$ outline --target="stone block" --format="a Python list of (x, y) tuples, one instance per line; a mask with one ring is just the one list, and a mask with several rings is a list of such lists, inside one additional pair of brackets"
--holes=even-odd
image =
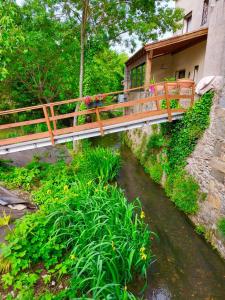
[(224, 161), (217, 157), (213, 158), (211, 161), (211, 165), (212, 169), (219, 171), (225, 174), (225, 161)]
[(220, 211), (221, 207), (221, 200), (218, 194), (216, 193), (210, 193), (208, 196), (208, 200), (212, 208), (213, 208)]

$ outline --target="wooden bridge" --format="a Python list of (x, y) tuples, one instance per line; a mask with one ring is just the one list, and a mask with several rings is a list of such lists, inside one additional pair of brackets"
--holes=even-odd
[[(0, 155), (25, 150), (63, 143), (70, 141), (83, 139), (142, 127), (148, 125), (181, 119), (187, 108), (193, 105), (195, 92), (194, 82), (189, 80), (174, 82), (166, 82), (151, 84), (147, 87), (146, 86), (89, 97), (73, 99), (41, 105), (21, 108), (4, 111), (0, 111), (0, 137), (5, 137), (0, 140)], [(101, 106), (95, 105), (91, 108), (74, 112), (74, 106), (79, 102), (83, 102), (87, 103), (87, 100), (101, 103)], [(82, 124), (74, 126), (73, 121), (74, 116), (78, 118), (88, 116), (92, 116), (92, 122)], [(121, 95), (126, 99), (120, 103), (118, 95)], [(62, 113), (64, 109), (68, 113)], [(134, 101), (129, 99), (135, 98)]]

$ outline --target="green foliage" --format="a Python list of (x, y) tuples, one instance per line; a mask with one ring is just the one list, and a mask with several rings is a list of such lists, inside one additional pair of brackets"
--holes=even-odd
[(171, 199), (180, 210), (185, 212), (186, 213), (191, 214), (195, 213), (198, 209), (198, 203), (197, 203), (199, 195), (199, 187), (196, 181), (189, 175), (185, 172), (185, 171), (181, 170), (174, 173), (172, 173), (168, 176), (167, 181), (165, 186), (166, 192)]
[(13, 168), (13, 171), (8, 173), (1, 173), (2, 175), (2, 179), (6, 184), (9, 188), (22, 188), (29, 191), (31, 189), (32, 185), (32, 183), (37, 174), (36, 175), (36, 170), (29, 170), (25, 168)]
[[(79, 97), (79, 92), (80, 44), (80, 37), (79, 24), (73, 21), (64, 14), (64, 21), (58, 17), (58, 5), (56, 13), (55, 8), (56, 1), (26, 1), (22, 7), (12, 3), (12, 1), (6, 0), (4, 5), (5, 11), (0, 5), (0, 14), (7, 15), (2, 18), (0, 22), (10, 22), (2, 25), (4, 42), (0, 39), (3, 53), (7, 57), (1, 56), (8, 67), (3, 67), (8, 76), (2, 75), (0, 102), (0, 110), (4, 110), (23, 106), (27, 106)], [(124, 61), (127, 59), (126, 55), (117, 53), (109, 48), (109, 44), (103, 35), (95, 33), (88, 42), (85, 53), (84, 94), (94, 94), (107, 92), (121, 89), (121, 82), (123, 78)], [(71, 105), (56, 107), (56, 113), (65, 113), (73, 111), (76, 106), (72, 103)], [(33, 117), (41, 117), (38, 111), (35, 111), (33, 116), (20, 113), (17, 117), (18, 121), (22, 121), (20, 117), (25, 117), (23, 121)], [(23, 38), (17, 37), (17, 31)], [(35, 128), (27, 126), (28, 130)], [(10, 46), (10, 51), (7, 47), (8, 42)], [(14, 45), (10, 42), (14, 40)], [(60, 121), (57, 125), (62, 125)]]
[(210, 120), (209, 116), (212, 103), (213, 93), (205, 93), (205, 95), (195, 103), (193, 107), (188, 110), (181, 121), (176, 121), (169, 123), (160, 124), (160, 132), (158, 132), (154, 129), (146, 144), (147, 145), (145, 149), (139, 148), (138, 157), (154, 181), (160, 183), (164, 171), (166, 175), (165, 189), (167, 194), (179, 209), (188, 214), (193, 214), (197, 212), (198, 208), (198, 200), (204, 200), (205, 196), (201, 192), (197, 183), (194, 178), (187, 174), (184, 168), (186, 166), (188, 157), (193, 151), (198, 140), (202, 135), (209, 124)]
[(10, 62), (10, 58), (9, 54), (13, 51), (18, 51), (19, 49), (18, 47), (21, 42), (23, 43), (24, 41), (23, 33), (21, 32), (20, 27), (17, 26), (17, 22), (20, 20), (18, 12), (18, 6), (13, 2), (15, 1), (10, 1), (6, 0), (0, 2), (0, 30), (1, 28), (0, 37), (0, 81), (6, 79), (9, 73), (8, 69)]
[[(35, 161), (22, 169), (35, 175), (29, 184), (40, 187), (33, 190), (33, 198), (39, 205), (39, 210), (32, 214), (28, 214), (16, 222), (15, 228), (7, 237), (7, 244), (2, 245), (2, 255), (0, 263), (6, 266), (1, 279), (3, 287), (7, 290), (9, 288), (20, 295), (20, 299), (36, 299), (38, 292), (35, 288), (41, 286), (46, 290), (50, 289), (52, 279), (59, 285), (66, 281), (68, 288), (62, 290), (57, 296), (49, 294), (38, 295), (38, 299), (69, 299), (81, 297), (95, 299), (135, 299), (133, 295), (127, 291), (126, 285), (133, 280), (135, 274), (139, 273), (145, 278), (148, 265), (152, 259), (150, 248), (150, 232), (144, 222), (144, 215), (138, 199), (131, 203), (128, 203), (122, 191), (115, 185), (108, 184), (118, 175), (120, 163), (119, 154), (103, 147), (90, 150), (89, 149), (76, 156), (70, 165), (66, 165), (62, 160), (53, 165)], [(11, 168), (5, 170), (12, 179), (19, 171)]]
[(11, 216), (6, 214), (4, 210), (3, 212), (3, 216), (1, 217), (0, 218), (0, 227), (4, 226), (8, 226), (10, 221)]
[(150, 137), (147, 144), (147, 149), (152, 150), (160, 150), (164, 145), (165, 147), (165, 139), (161, 133), (153, 133)]
[[(179, 108), (179, 101), (176, 99), (171, 99), (170, 102), (170, 108), (173, 109)], [(167, 105), (166, 100), (162, 100), (161, 105), (161, 109), (167, 109)]]
[(152, 165), (151, 164), (149, 168), (148, 166), (147, 172), (148, 171), (151, 177), (155, 182), (160, 183), (162, 178), (163, 172), (163, 170), (161, 164), (157, 162), (158, 163), (156, 163)]
[[(139, 0), (116, 2), (118, 1), (110, 1), (106, 2), (102, 0), (91, 0), (87, 2), (89, 17), (86, 26), (86, 37), (88, 40), (98, 35), (103, 36), (105, 41), (109, 43), (122, 42), (122, 33), (128, 33), (125, 41), (127, 47), (134, 47), (137, 39), (142, 42), (147, 42), (150, 40), (156, 40), (158, 36), (168, 31), (173, 32), (182, 27), (178, 22), (181, 20), (183, 15), (182, 10), (171, 8), (170, 4), (170, 0), (158, 1), (153, 1)], [(56, 1), (48, 1), (49, 6), (54, 9), (56, 15), (58, 11), (58, 5), (62, 5), (67, 15), (75, 21), (78, 26), (81, 26), (81, 19), (80, 17), (84, 11), (84, 6), (82, 2), (78, 0), (68, 0), (66, 6), (62, 0), (58, 0)], [(102, 14), (102, 10), (104, 10), (104, 14)]]
[(205, 93), (200, 100), (196, 102), (193, 108), (189, 109), (182, 120), (176, 123), (172, 131), (168, 154), (168, 158), (171, 170), (180, 166), (183, 167), (186, 165), (186, 160), (188, 156), (192, 153), (198, 140), (202, 135), (209, 125), (210, 120), (209, 115), (212, 103), (213, 93)]
[(176, 78), (174, 77), (167, 77), (163, 79), (167, 82), (172, 82), (176, 81)]
[[(111, 181), (115, 178), (118, 173), (120, 166), (120, 158), (119, 153), (112, 153), (109, 149), (105, 149), (100, 147), (98, 147), (93, 150), (88, 150), (83, 154), (79, 157), (79, 169), (78, 173), (85, 177), (88, 179), (92, 180), (94, 177), (96, 181), (102, 182), (107, 181), (105, 182)], [(84, 174), (82, 174), (82, 171), (84, 171)]]
[(196, 233), (200, 235), (205, 235), (206, 231), (206, 228), (202, 225), (197, 225), (195, 229)]
[[(109, 49), (103, 47), (103, 45), (99, 50), (99, 44), (95, 53), (94, 53), (93, 49), (90, 49), (90, 53), (88, 53), (87, 62), (85, 66), (84, 91), (84, 95), (93, 95), (101, 93), (105, 93), (111, 91), (122, 90), (121, 82), (123, 78), (124, 74), (124, 64), (128, 57), (124, 54), (119, 54)], [(94, 41), (92, 46), (95, 46)]]
[(220, 231), (225, 237), (225, 218), (220, 219), (218, 222), (218, 226), (217, 224), (219, 231), (220, 229)]

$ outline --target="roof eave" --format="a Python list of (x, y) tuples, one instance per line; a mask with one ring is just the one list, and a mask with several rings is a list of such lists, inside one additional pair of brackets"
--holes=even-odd
[(180, 35), (174, 36), (160, 41), (154, 42), (147, 44), (140, 49), (124, 63), (126, 64), (124, 65), (128, 66), (130, 65), (139, 58), (146, 54), (149, 51), (163, 47), (169, 46), (173, 44), (180, 43), (186, 41), (191, 40), (198, 37), (207, 36), (208, 32), (208, 28), (202, 28), (202, 29), (195, 31), (194, 31)]

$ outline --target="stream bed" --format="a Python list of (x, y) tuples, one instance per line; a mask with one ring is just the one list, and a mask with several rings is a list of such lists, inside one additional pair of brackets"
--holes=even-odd
[[(134, 156), (129, 148), (120, 144), (120, 139), (118, 135), (110, 135), (103, 138), (98, 138), (96, 142), (99, 145), (112, 147), (120, 149), (122, 160), (122, 168), (118, 179), (118, 183), (124, 191), (129, 201), (132, 201), (136, 197), (140, 198), (145, 214), (146, 222), (150, 225), (150, 229), (158, 235), (158, 239), (153, 239), (152, 250), (157, 259), (149, 268), (147, 288), (144, 295), (144, 299), (164, 300), (172, 299), (183, 300), (195, 299), (194, 300), (225, 300), (225, 263), (206, 241), (195, 232), (193, 227), (186, 215), (180, 212), (168, 198), (165, 194), (164, 190), (157, 184), (153, 182), (149, 176), (145, 173), (143, 168)], [(132, 289), (138, 297), (142, 295), (138, 293), (143, 284), (137, 280), (133, 285)]]

